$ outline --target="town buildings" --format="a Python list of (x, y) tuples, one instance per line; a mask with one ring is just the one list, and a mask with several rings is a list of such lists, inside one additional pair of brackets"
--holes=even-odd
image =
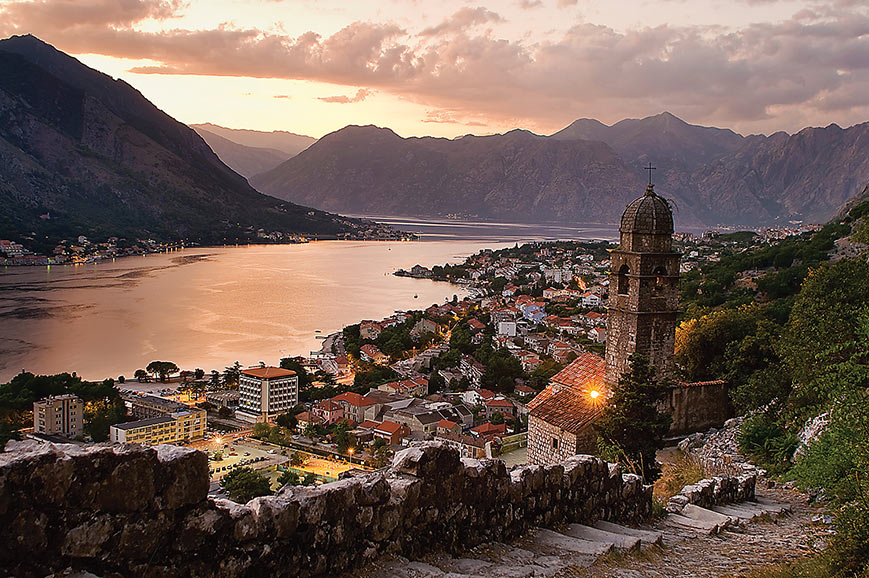
[(75, 438), (83, 435), (83, 401), (72, 393), (44, 398), (33, 403), (33, 428), (35, 433), (46, 435), (54, 435)]
[(179, 444), (203, 438), (205, 434), (207, 421), (207, 414), (205, 410), (182, 405), (183, 409), (166, 414), (135, 421), (111, 425), (109, 433), (110, 441), (117, 443), (137, 443), (145, 445), (168, 444)]
[(236, 416), (240, 420), (252, 423), (272, 421), (278, 414), (286, 411), (298, 404), (298, 377), (294, 371), (272, 366), (248, 368), (240, 372), (239, 383), (240, 400)]

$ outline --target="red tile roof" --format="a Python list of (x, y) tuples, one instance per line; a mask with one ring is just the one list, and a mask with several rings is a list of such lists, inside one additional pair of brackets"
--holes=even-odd
[(514, 404), (508, 399), (491, 399), (486, 401), (486, 406), (499, 407), (513, 407)]
[(492, 398), (496, 395), (493, 391), (483, 388), (482, 388), (478, 390), (478, 394), (485, 400), (491, 399)]
[(471, 429), (470, 431), (482, 436), (485, 436), (501, 434), (506, 434), (506, 424), (499, 424), (497, 425), (487, 422)]
[(602, 412), (603, 402), (594, 402), (588, 394), (573, 388), (554, 390), (550, 386), (534, 399), (535, 405), (530, 411), (530, 416), (538, 419), (571, 433), (577, 433), (600, 416)]
[(271, 366), (265, 367), (258, 367), (241, 370), (240, 374), (242, 374), (261, 379), (273, 379), (296, 375), (295, 371), (285, 369)]
[(366, 398), (358, 393), (352, 392), (346, 392), (330, 398), (333, 402), (345, 402), (356, 407), (365, 407), (374, 405), (378, 402)]
[(450, 430), (454, 428), (458, 425), (457, 423), (446, 419), (441, 419), (436, 425), (437, 428), (441, 428), (445, 429)]
[(364, 421), (357, 425), (358, 428), (367, 429), (374, 429), (378, 427), (379, 423), (375, 421), (369, 420), (364, 420)]
[(390, 421), (384, 421), (374, 429), (377, 433), (385, 433), (391, 435), (399, 431), (402, 427), (402, 425), (398, 423)]
[[(564, 369), (553, 377), (549, 385), (526, 405), (531, 415), (571, 433), (576, 433), (600, 415), (607, 392), (604, 383), (605, 361), (602, 357), (589, 353), (582, 353)], [(590, 395), (590, 391), (597, 391), (602, 394), (595, 400)]]
[(584, 352), (578, 355), (578, 357), (568, 365), (560, 372), (551, 378), (552, 383), (570, 387), (576, 387), (582, 389), (593, 389), (601, 391), (604, 386), (605, 362), (604, 358), (591, 353)]

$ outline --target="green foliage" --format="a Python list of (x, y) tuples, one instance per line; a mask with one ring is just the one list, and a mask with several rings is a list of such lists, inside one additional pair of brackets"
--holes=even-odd
[(774, 474), (786, 471), (791, 465), (791, 458), (798, 445), (798, 440), (796, 436), (785, 431), (765, 414), (758, 414), (747, 419), (742, 426), (738, 439), (740, 451), (752, 457), (755, 461)]
[(268, 479), (263, 476), (258, 472), (248, 467), (241, 467), (233, 470), (224, 476), (221, 480), (221, 486), (226, 489), (231, 499), (239, 503), (243, 504), (256, 497), (269, 495), (272, 493)]
[(362, 343), (360, 333), (360, 324), (355, 324), (344, 327), (342, 331), (346, 351), (353, 356), (358, 358), (360, 354), (360, 350)]
[(726, 373), (725, 360), (725, 350), (732, 343), (740, 341), (756, 330), (757, 314), (755, 308), (744, 307), (736, 309), (722, 309), (699, 318), (683, 322), (677, 330), (676, 343), (676, 363), (688, 381), (700, 381), (714, 379)]
[(784, 364), (796, 380), (790, 402), (796, 414), (805, 417), (827, 406), (837, 392), (852, 390), (867, 381), (866, 359), (869, 354), (869, 293), (869, 263), (855, 259), (846, 259), (813, 270), (796, 300), (778, 350)]
[(547, 360), (542, 363), (531, 372), (528, 380), (526, 380), (526, 385), (538, 390), (541, 390), (548, 384), (552, 377), (562, 370), (564, 366), (552, 360)]
[(280, 361), (280, 367), (284, 369), (290, 370), (295, 372), (298, 378), (298, 385), (299, 389), (308, 388), (311, 384), (311, 378), (301, 363), (294, 358), (282, 358)]
[(300, 477), (298, 473), (291, 470), (286, 470), (279, 476), (277, 482), (282, 487), (286, 485), (291, 485), (295, 486), (300, 484)]
[(484, 344), (475, 354), (476, 359), (486, 366), (481, 382), (481, 386), (501, 393), (512, 393), (516, 384), (516, 380), (524, 377), (524, 371), (519, 360), (512, 355), (509, 350), (503, 347), (496, 350)]
[(869, 473), (869, 394), (869, 390), (863, 389), (849, 393), (834, 405), (830, 413), (830, 422), (821, 436), (809, 445), (804, 455), (798, 459), (790, 474), (800, 487), (817, 490), (824, 489), (827, 499), (835, 509), (837, 534), (832, 538), (825, 562), (833, 571), (829, 575), (856, 576), (869, 574)]
[(290, 412), (279, 414), (275, 419), (276, 424), (281, 427), (291, 431), (295, 430), (298, 422), (294, 414)]
[(366, 391), (371, 388), (399, 378), (399, 374), (388, 366), (370, 365), (365, 368), (356, 372), (354, 379), (354, 390), (359, 391)]
[(503, 415), (500, 411), (496, 411), (491, 414), (490, 423), (494, 425), (499, 425), (505, 423), (505, 419)]
[(108, 440), (109, 434), (110, 426), (124, 421), (126, 416), (126, 408), (121, 400), (117, 399), (93, 401), (85, 404), (83, 415), (84, 423), (84, 430), (86, 434), (90, 435), (94, 442), (102, 442)]
[(262, 440), (267, 440), (270, 434), (272, 429), (271, 425), (267, 423), (262, 422), (254, 424), (252, 432), (252, 437)]
[(611, 456), (617, 457), (618, 461), (635, 473), (642, 476), (647, 483), (653, 482), (660, 475), (655, 458), (657, 450), (663, 447), (663, 439), (670, 427), (671, 417), (657, 409), (668, 397), (670, 384), (666, 379), (657, 379), (655, 369), (643, 355), (633, 354), (630, 358), (630, 370), (622, 375), (610, 398), (605, 403), (602, 416), (595, 427), (603, 446)]

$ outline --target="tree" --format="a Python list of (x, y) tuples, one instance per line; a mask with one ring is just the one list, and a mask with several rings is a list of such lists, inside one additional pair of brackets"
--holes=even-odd
[(216, 370), (212, 370), (210, 375), (210, 379), (209, 386), (212, 391), (216, 391), (220, 390), (222, 386), (221, 381), (220, 373)]
[(156, 378), (159, 376), (160, 381), (165, 382), (170, 375), (179, 372), (179, 367), (174, 362), (158, 361), (151, 361), (146, 367), (146, 372), (153, 374)]
[(295, 430), (297, 426), (297, 421), (296, 417), (292, 413), (286, 412), (278, 415), (275, 419), (277, 425), (291, 431)]
[(316, 482), (317, 478), (316, 474), (310, 472), (306, 474), (302, 480), (301, 485), (306, 485), (304, 486), (312, 485)]
[(303, 452), (298, 451), (294, 451), (289, 454), (289, 463), (291, 467), (299, 468), (304, 466), (308, 462), (310, 455)]
[(144, 381), (143, 380), (147, 379), (148, 374), (145, 369), (138, 369), (134, 372), (134, 376), (140, 383)]
[(224, 377), (224, 386), (229, 389), (237, 389), (240, 376), (241, 364), (236, 360), (233, 365), (225, 368)]
[(125, 383), (126, 379), (124, 375), (119, 375), (117, 381), (120, 385), (121, 384)]
[(258, 439), (263, 440), (267, 439), (271, 433), (272, 428), (268, 423), (264, 423), (256, 423), (253, 427), (252, 436)]
[(295, 486), (300, 484), (300, 478), (299, 474), (295, 472), (290, 470), (286, 470), (279, 476), (278, 480), (278, 484), (282, 487), (287, 485), (291, 485)]
[(291, 370), (296, 373), (298, 380), (298, 385), (299, 391), (308, 389), (311, 384), (310, 376), (300, 362), (294, 358), (282, 358), (280, 361), (280, 368)]
[(608, 459), (616, 459), (631, 471), (642, 476), (647, 483), (653, 482), (660, 474), (655, 457), (657, 450), (663, 447), (663, 438), (669, 430), (671, 418), (668, 414), (660, 412), (658, 408), (668, 397), (670, 386), (669, 380), (657, 378), (655, 369), (646, 357), (639, 354), (634, 354), (629, 358), (630, 370), (622, 375), (610, 398), (605, 403), (601, 418), (595, 426), (604, 455)]
[(92, 401), (85, 404), (83, 415), (85, 433), (91, 436), (94, 442), (108, 441), (110, 426), (124, 421), (126, 417), (126, 409), (123, 402), (119, 399)]
[(499, 425), (505, 423), (505, 419), (503, 414), (499, 410), (492, 413), (490, 420), (490, 423), (494, 425)]
[(272, 493), (268, 479), (263, 476), (258, 472), (248, 467), (242, 467), (235, 469), (223, 477), (221, 481), (222, 487), (227, 490), (231, 499), (239, 503), (245, 503), (256, 497), (269, 495)]
[(194, 378), (197, 380), (201, 380), (203, 379), (205, 375), (205, 371), (201, 368), (196, 368), (194, 371)]

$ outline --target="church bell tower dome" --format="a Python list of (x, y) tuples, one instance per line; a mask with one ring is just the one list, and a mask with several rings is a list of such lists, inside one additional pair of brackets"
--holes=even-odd
[(644, 195), (636, 199), (628, 205), (622, 217), (619, 229), (620, 233), (661, 234), (671, 235), (674, 231), (673, 218), (672, 212), (667, 201), (654, 193), (654, 184), (649, 184)]

